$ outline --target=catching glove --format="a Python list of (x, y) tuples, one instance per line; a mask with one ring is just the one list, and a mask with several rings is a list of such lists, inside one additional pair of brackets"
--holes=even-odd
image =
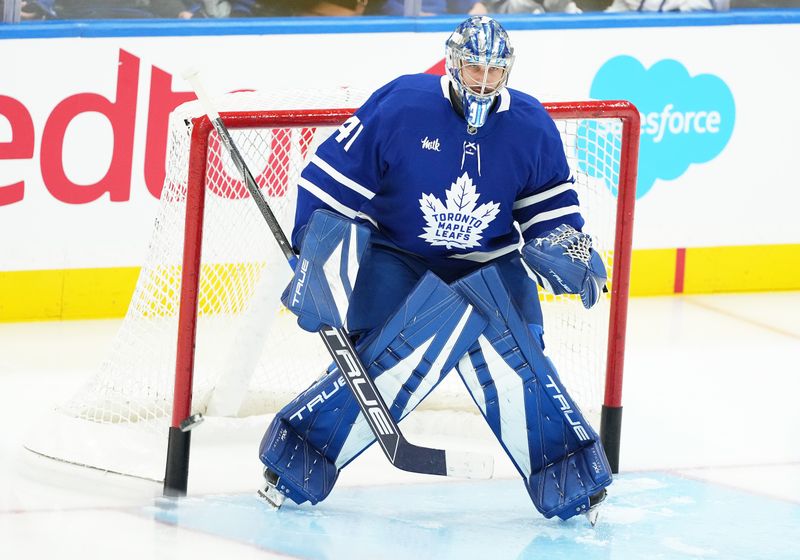
[(607, 279), (607, 273), (601, 257), (592, 247), (591, 237), (567, 225), (561, 225), (543, 236), (532, 240), (525, 244), (522, 250), (523, 259), (532, 270), (540, 285), (555, 295), (568, 294), (579, 294), (584, 307), (590, 309), (599, 299)]

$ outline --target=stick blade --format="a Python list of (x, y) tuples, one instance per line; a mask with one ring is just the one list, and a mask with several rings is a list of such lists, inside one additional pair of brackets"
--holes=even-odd
[(457, 451), (446, 451), (446, 474), (453, 477), (473, 479), (487, 479), (492, 477), (494, 460), (493, 456), (469, 452)]

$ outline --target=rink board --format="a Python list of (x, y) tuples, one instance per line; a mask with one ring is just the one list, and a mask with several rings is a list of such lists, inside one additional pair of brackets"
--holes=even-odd
[[(348, 86), (371, 91), (400, 74), (441, 68), (443, 41), (459, 17), (410, 19), (395, 18), (317, 18), (226, 20), (198, 22), (48, 22), (4, 26), (0, 41), (0, 75), (7, 77), (0, 90), (0, 197), (0, 236), (8, 240), (0, 264), (0, 287), (8, 297), (0, 312), (1, 321), (119, 317), (131, 288), (131, 274), (143, 261), (162, 183), (167, 118), (171, 109), (193, 96), (179, 74), (190, 64), (200, 68), (211, 94), (244, 89), (261, 90), (288, 86), (309, 90)], [(795, 160), (800, 114), (793, 110), (800, 74), (784, 70), (795, 67), (800, 10), (741, 10), (724, 14), (596, 14), (501, 18), (511, 31), (518, 55), (510, 85), (548, 101), (582, 99), (629, 99), (639, 107), (643, 119), (634, 241), (633, 293), (657, 295), (675, 292), (675, 251), (686, 250), (684, 293), (800, 288), (800, 221), (795, 220), (800, 194), (785, 165)], [(260, 53), (291, 52), (264, 69), (252, 60)], [(397, 45), (403, 45), (403, 57), (397, 58)]]

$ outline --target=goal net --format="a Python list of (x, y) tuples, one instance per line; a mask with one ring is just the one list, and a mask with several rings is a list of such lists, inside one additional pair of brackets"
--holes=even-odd
[[(44, 431), (25, 445), (34, 452), (69, 462), (155, 480), (163, 479), (167, 431), (192, 413), (218, 419), (214, 428), (200, 427), (197, 432), (218, 430), (224, 441), (248, 424), (263, 432), (269, 417), (309, 385), (331, 362), (318, 336), (299, 330), (292, 315), (280, 306), (279, 298), (290, 277), (289, 267), (209, 121), (193, 120), (203, 114), (197, 101), (180, 106), (171, 117), (166, 176), (148, 250), (131, 303), (111, 351), (95, 376), (73, 397), (53, 412)], [(569, 391), (597, 430), (603, 405), (620, 407), (622, 357), (636, 155), (624, 124), (635, 111), (620, 101), (546, 104), (559, 128), (576, 183), (586, 227), (609, 269), (609, 291), (593, 309), (585, 310), (577, 297), (542, 295), (547, 350)], [(316, 149), (367, 97), (361, 92), (341, 89), (312, 96), (305, 92), (227, 94), (216, 101), (225, 124), (286, 233), (291, 231), (298, 176)], [(471, 416), (480, 415), (454, 372), (419, 406), (422, 411), (458, 411)], [(190, 410), (178, 413), (172, 408), (176, 399), (191, 403)], [(176, 383), (176, 364), (189, 381)], [(258, 435), (251, 445), (255, 457)]]

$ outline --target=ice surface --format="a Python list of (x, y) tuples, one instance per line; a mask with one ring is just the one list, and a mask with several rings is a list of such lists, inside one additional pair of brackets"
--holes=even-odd
[(597, 527), (593, 531), (583, 517), (566, 522), (542, 519), (534, 510), (512, 467), (485, 434), (475, 433), (476, 444), (447, 430), (427, 434), (408, 420), (410, 441), (461, 450), (497, 453), (495, 480), (452, 482), (393, 470), (373, 448), (347, 467), (330, 498), (317, 507), (287, 505), (277, 513), (268, 512), (254, 496), (260, 474), (253, 443), (252, 460), (230, 471), (223, 458), (198, 452), (190, 480), (190, 497), (175, 503), (161, 498), (158, 484), (74, 467), (35, 456), (21, 448), (28, 431), (50, 407), (67, 399), (102, 359), (119, 323), (115, 321), (0, 324), (0, 558), (115, 558), (411, 558), (718, 558), (723, 559), (796, 558), (800, 528), (800, 448), (796, 435), (800, 412), (796, 404), (800, 389), (800, 292), (635, 299), (631, 301), (626, 362), (621, 464), (623, 472), (611, 487)]

